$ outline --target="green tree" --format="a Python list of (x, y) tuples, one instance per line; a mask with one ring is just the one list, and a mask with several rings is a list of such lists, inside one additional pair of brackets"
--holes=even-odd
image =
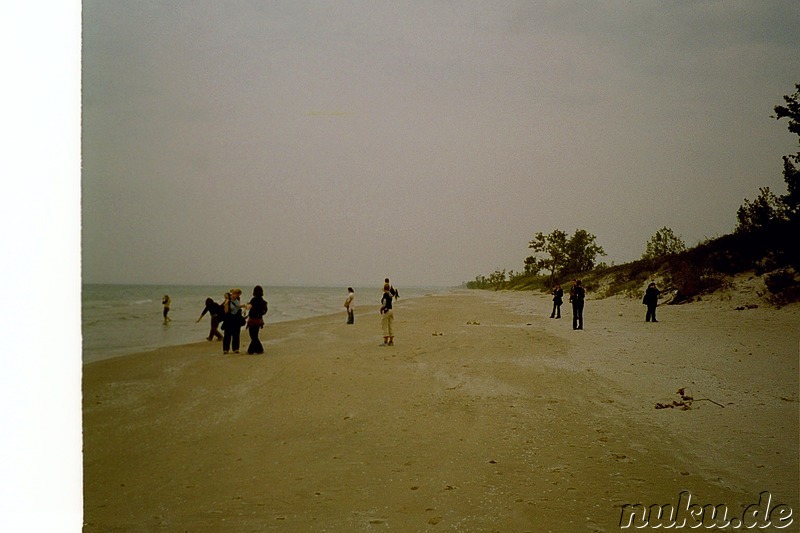
[(661, 227), (650, 239), (646, 245), (646, 249), (642, 257), (644, 259), (661, 259), (665, 257), (685, 251), (686, 247), (684, 242), (680, 237), (675, 235), (671, 228), (665, 227)]
[(589, 271), (595, 267), (598, 255), (602, 256), (606, 255), (602, 247), (596, 244), (596, 236), (582, 229), (578, 229), (566, 243), (566, 248), (567, 262), (565, 270), (572, 273), (579, 273)]
[(567, 236), (566, 232), (557, 229), (545, 236), (542, 232), (536, 233), (533, 240), (529, 241), (528, 248), (541, 255), (541, 257), (529, 256), (525, 261), (525, 271), (536, 275), (542, 270), (549, 270), (551, 281), (561, 271), (566, 264), (567, 260)]
[[(797, 169), (800, 164), (800, 150), (798, 153), (793, 155), (788, 155), (783, 157), (784, 167), (784, 179), (787, 185), (788, 193), (782, 197), (782, 201), (786, 204), (787, 210), (787, 214), (792, 218), (797, 217), (800, 212), (800, 170)], [(776, 121), (785, 118), (789, 119), (788, 130), (792, 133), (798, 135), (798, 144), (800, 147), (800, 83), (794, 85), (796, 90), (793, 95), (784, 95), (785, 106), (779, 105), (774, 107)]]
[(540, 256), (531, 256), (525, 259), (525, 269), (527, 273), (537, 274), (542, 270), (549, 271), (551, 282), (562, 272), (570, 272), (577, 273), (591, 270), (596, 266), (597, 255), (605, 255), (604, 249), (595, 243), (596, 237), (585, 230), (579, 228), (570, 238), (565, 231), (556, 229), (547, 236), (539, 231), (527, 246)]
[[(800, 163), (800, 152), (793, 155), (783, 156), (783, 173), (787, 188), (787, 194), (779, 197), (770, 191), (768, 187), (760, 188), (760, 195), (752, 202), (746, 199), (737, 212), (737, 223), (736, 232), (750, 232), (765, 228), (777, 223), (784, 222), (788, 220), (797, 220), (800, 215), (800, 171), (798, 167)], [(795, 94), (783, 96), (786, 105), (776, 105), (774, 118), (778, 120), (785, 118), (789, 121), (788, 128), (790, 132), (798, 135), (798, 145), (800, 145), (800, 83), (797, 83)]]
[(489, 284), (496, 290), (500, 289), (506, 280), (506, 269), (501, 270), (497, 270), (490, 274), (487, 280)]
[(524, 272), (527, 274), (537, 275), (541, 269), (538, 262), (537, 258), (533, 256), (530, 256), (524, 259)]
[(785, 201), (773, 194), (767, 186), (760, 189), (760, 195), (751, 202), (746, 199), (737, 212), (737, 223), (736, 232), (750, 232), (765, 228), (776, 222), (785, 220), (787, 213), (787, 206)]

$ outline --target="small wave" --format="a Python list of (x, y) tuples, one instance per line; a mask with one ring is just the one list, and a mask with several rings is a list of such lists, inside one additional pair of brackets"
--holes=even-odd
[(113, 309), (114, 307), (113, 305), (105, 303), (88, 302), (84, 302), (83, 307), (86, 309), (98, 310)]

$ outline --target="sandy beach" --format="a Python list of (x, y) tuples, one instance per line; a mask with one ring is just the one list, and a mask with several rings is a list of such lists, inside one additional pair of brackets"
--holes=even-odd
[[(637, 299), (613, 298), (586, 301), (584, 331), (573, 331), (568, 303), (560, 320), (549, 319), (550, 297), (526, 292), (458, 291), (395, 303), (395, 347), (383, 347), (377, 306), (357, 308), (355, 326), (345, 325), (345, 314), (267, 325), (262, 334), (266, 355), (222, 355), (220, 343), (204, 342), (92, 363), (84, 366), (84, 531), (433, 531), (566, 532), (619, 530), (624, 505), (678, 504), (681, 492), (689, 491), (693, 503), (727, 506), (728, 518), (739, 518), (768, 491), (772, 509), (781, 504), (794, 510), (793, 522), (782, 531), (798, 531), (800, 503), (798, 488), (800, 304), (777, 310), (749, 296), (712, 296), (694, 304), (658, 307), (659, 324), (644, 323), (645, 308)], [(739, 311), (737, 297), (760, 305)], [(687, 408), (655, 408), (675, 401)]]

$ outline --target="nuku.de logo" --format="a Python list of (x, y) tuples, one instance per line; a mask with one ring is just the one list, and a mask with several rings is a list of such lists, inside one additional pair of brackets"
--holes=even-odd
[(793, 510), (789, 505), (781, 503), (773, 504), (771, 492), (765, 491), (760, 493), (758, 502), (747, 506), (740, 517), (730, 515), (727, 504), (704, 504), (692, 503), (692, 494), (688, 491), (682, 491), (679, 495), (677, 504), (668, 503), (663, 505), (655, 504), (647, 506), (640, 504), (624, 504), (622, 508), (619, 526), (621, 529), (634, 528), (640, 529), (647, 528), (701, 528), (763, 529), (768, 528), (783, 529), (793, 524)]

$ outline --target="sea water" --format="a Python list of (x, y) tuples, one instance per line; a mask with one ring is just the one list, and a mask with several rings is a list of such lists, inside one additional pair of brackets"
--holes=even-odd
[[(209, 334), (210, 320), (207, 314), (197, 323), (208, 296), (218, 303), (223, 302), (223, 295), (231, 288), (226, 286), (188, 285), (129, 285), (83, 284), (82, 289), (82, 342), (84, 363), (171, 346), (204, 341)], [(265, 296), (270, 310), (265, 318), (266, 324), (326, 315), (341, 312), (343, 323), (345, 319), (343, 304), (347, 296), (347, 287), (264, 287)], [(382, 294), (380, 288), (355, 288), (355, 309), (365, 306), (379, 307)], [(401, 298), (409, 298), (443, 292), (449, 289), (438, 287), (400, 287)], [(164, 324), (162, 298), (166, 293), (171, 299), (168, 324)], [(252, 287), (243, 287), (242, 303), (249, 301), (252, 296)]]

